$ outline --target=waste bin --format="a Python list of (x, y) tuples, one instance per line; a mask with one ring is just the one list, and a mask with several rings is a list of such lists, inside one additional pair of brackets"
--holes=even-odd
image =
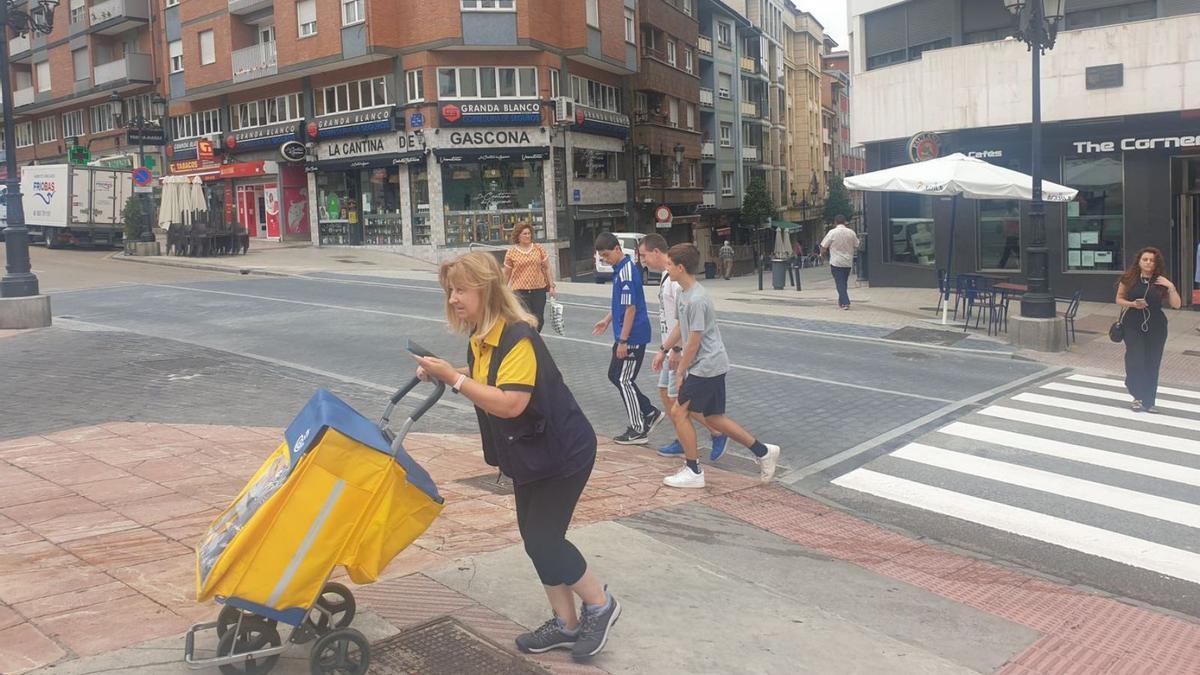
[(709, 280), (716, 278), (717, 274), (717, 266), (715, 262), (706, 262), (704, 265), (704, 270), (705, 278)]
[(771, 261), (772, 271), (772, 285), (775, 290), (782, 290), (786, 287), (787, 279), (788, 261), (785, 259), (777, 259), (773, 258)]

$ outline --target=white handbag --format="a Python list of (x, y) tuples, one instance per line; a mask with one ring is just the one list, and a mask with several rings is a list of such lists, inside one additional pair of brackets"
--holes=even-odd
[(552, 297), (549, 301), (551, 313), (551, 323), (552, 327), (557, 334), (561, 336), (565, 335), (564, 310), (564, 306)]

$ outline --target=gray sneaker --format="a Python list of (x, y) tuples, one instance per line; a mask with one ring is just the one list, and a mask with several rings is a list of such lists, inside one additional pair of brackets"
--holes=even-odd
[(587, 661), (603, 650), (608, 639), (610, 631), (619, 618), (621, 609), (619, 603), (612, 595), (608, 594), (609, 603), (606, 610), (595, 612), (589, 612), (585, 610), (582, 614), (578, 636), (572, 649), (572, 658), (577, 661)]
[(562, 623), (556, 616), (547, 621), (534, 631), (519, 635), (515, 640), (518, 649), (526, 653), (541, 653), (560, 648), (567, 649), (572, 648), (576, 643), (577, 637), (564, 632)]

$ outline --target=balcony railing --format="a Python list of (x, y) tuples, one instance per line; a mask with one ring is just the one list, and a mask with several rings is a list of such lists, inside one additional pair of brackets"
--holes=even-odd
[(717, 205), (717, 195), (715, 191), (704, 191), (702, 194), (702, 198), (701, 207), (708, 208), (715, 208)]
[(742, 160), (757, 161), (759, 157), (759, 148), (754, 146), (742, 146)]
[(277, 74), (277, 58), (276, 43), (270, 42), (255, 45), (232, 52), (232, 73), (234, 82), (242, 82)]
[(740, 58), (740, 66), (741, 70), (751, 73), (756, 73), (756, 61), (753, 57), (744, 56)]
[(26, 88), (13, 91), (13, 107), (19, 107), (32, 104), (35, 100), (35, 95), (34, 88), (31, 86)]
[(740, 108), (742, 116), (754, 117), (758, 117), (758, 107), (756, 103), (751, 101), (742, 101)]
[(29, 35), (13, 37), (9, 38), (9, 53), (11, 57), (31, 50), (31, 43)]
[(240, 15), (250, 14), (273, 6), (273, 0), (229, 0), (228, 5), (229, 14)]
[(702, 106), (714, 106), (714, 91), (710, 88), (701, 87), (699, 93), (699, 101)]
[(706, 36), (699, 36), (698, 41), (698, 50), (701, 55), (712, 55), (713, 49), (712, 39)]
[(89, 9), (89, 23), (94, 28), (99, 28), (99, 32), (105, 34), (116, 34), (130, 29), (138, 25), (147, 23), (149, 19), (149, 4), (147, 0), (103, 0), (92, 5)]
[(138, 82), (153, 82), (151, 55), (131, 53), (124, 58), (107, 63), (98, 65), (94, 69), (94, 85), (98, 86), (102, 84), (122, 80)]
[(706, 141), (702, 143), (701, 150), (701, 158), (711, 158), (715, 157), (715, 144), (711, 141)]

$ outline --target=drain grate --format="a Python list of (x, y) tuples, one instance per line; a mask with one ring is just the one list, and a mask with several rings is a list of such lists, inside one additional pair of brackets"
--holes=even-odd
[(501, 477), (497, 483), (497, 473), (489, 473), (482, 475), (458, 480), (454, 482), (467, 486), (481, 489), (493, 494), (500, 495), (513, 495), (513, 490), (511, 480), (506, 476)]
[(435, 675), (547, 675), (549, 671), (530, 661), (506, 650), (451, 617), (442, 617), (407, 630), (396, 636), (376, 643), (371, 648), (371, 665), (369, 672), (378, 675), (404, 674)]
[(887, 339), (922, 344), (928, 344), (946, 346), (952, 346), (965, 338), (968, 334), (958, 331), (950, 331), (910, 326), (906, 326), (883, 337)]

